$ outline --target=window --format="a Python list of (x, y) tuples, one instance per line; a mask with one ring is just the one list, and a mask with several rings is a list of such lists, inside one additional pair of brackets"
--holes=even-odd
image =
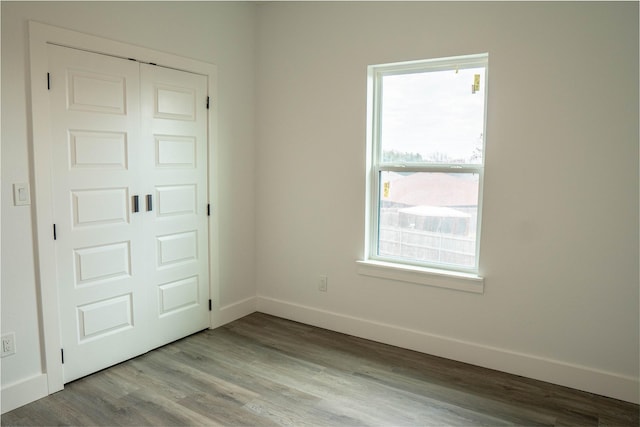
[(478, 270), (484, 157), (488, 54), (369, 66), (369, 98), (368, 191), (366, 261), (380, 261), (399, 266), (414, 266), (443, 271), (477, 274)]

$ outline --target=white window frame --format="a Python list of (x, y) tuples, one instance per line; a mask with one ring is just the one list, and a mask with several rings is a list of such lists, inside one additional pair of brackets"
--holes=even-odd
[[(401, 281), (479, 293), (483, 292), (484, 280), (479, 274), (479, 267), (482, 214), (483, 184), (485, 152), (487, 105), (488, 54), (480, 54), (387, 64), (373, 65), (368, 67), (367, 113), (367, 160), (365, 238), (364, 259), (358, 262), (360, 274)], [(380, 137), (381, 131), (381, 100), (382, 80), (383, 76), (445, 70), (452, 70), (485, 67), (485, 99), (483, 154), (481, 164), (435, 163), (383, 163), (382, 158)], [(383, 171), (402, 172), (426, 172), (467, 173), (478, 174), (479, 181), (475, 265), (470, 268), (424, 262), (378, 255), (380, 187), (380, 176)]]

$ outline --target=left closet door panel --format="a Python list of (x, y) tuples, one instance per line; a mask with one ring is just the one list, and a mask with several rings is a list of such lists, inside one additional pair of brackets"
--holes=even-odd
[(140, 89), (139, 64), (132, 61), (51, 45), (49, 51), (51, 117), (52, 121), (53, 165), (52, 188), (54, 196), (53, 209), (56, 227), (56, 260), (62, 343), (64, 354), (64, 381), (68, 382), (145, 352), (148, 348), (149, 308), (145, 302), (143, 225), (140, 213), (134, 213), (134, 196), (139, 194), (140, 177), (136, 166), (139, 162), (140, 120)]

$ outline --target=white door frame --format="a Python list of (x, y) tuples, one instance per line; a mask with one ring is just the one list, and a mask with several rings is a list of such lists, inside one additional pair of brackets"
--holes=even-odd
[[(39, 285), (41, 333), (44, 357), (43, 364), (47, 379), (48, 394), (64, 389), (61, 355), (61, 333), (60, 329), (55, 251), (53, 236), (53, 209), (51, 120), (47, 86), (48, 61), (47, 44), (54, 44), (124, 58), (133, 58), (141, 62), (151, 63), (207, 76), (208, 93), (210, 98), (208, 121), (208, 172), (209, 202), (213, 207), (209, 221), (209, 256), (210, 298), (214, 301), (219, 301), (218, 253), (218, 227), (217, 206), (218, 184), (216, 163), (217, 131), (217, 69), (215, 65), (149, 49), (30, 21), (29, 32), (31, 98), (31, 115), (33, 158), (32, 166), (34, 203), (36, 219), (36, 278)], [(210, 326), (216, 326), (213, 320), (218, 318), (218, 304), (214, 304), (210, 318)]]

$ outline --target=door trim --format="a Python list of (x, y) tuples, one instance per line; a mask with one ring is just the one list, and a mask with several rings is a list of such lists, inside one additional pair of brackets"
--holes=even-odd
[[(207, 128), (208, 164), (208, 189), (209, 203), (214, 207), (209, 218), (209, 296), (215, 301), (219, 301), (218, 253), (218, 218), (217, 214), (218, 186), (216, 156), (217, 142), (217, 69), (215, 65), (196, 60), (132, 45), (36, 22), (29, 21), (29, 46), (30, 68), (32, 161), (33, 203), (35, 209), (36, 279), (39, 289), (40, 324), (44, 372), (47, 378), (47, 387), (49, 395), (64, 388), (63, 369), (60, 357), (61, 337), (56, 276), (55, 249), (52, 228), (54, 224), (52, 174), (52, 143), (50, 135), (51, 118), (47, 88), (48, 57), (47, 44), (53, 44), (113, 56), (129, 58), (206, 76), (208, 95), (210, 99)], [(217, 326), (218, 312), (217, 304), (214, 304), (210, 317), (210, 326)]]

